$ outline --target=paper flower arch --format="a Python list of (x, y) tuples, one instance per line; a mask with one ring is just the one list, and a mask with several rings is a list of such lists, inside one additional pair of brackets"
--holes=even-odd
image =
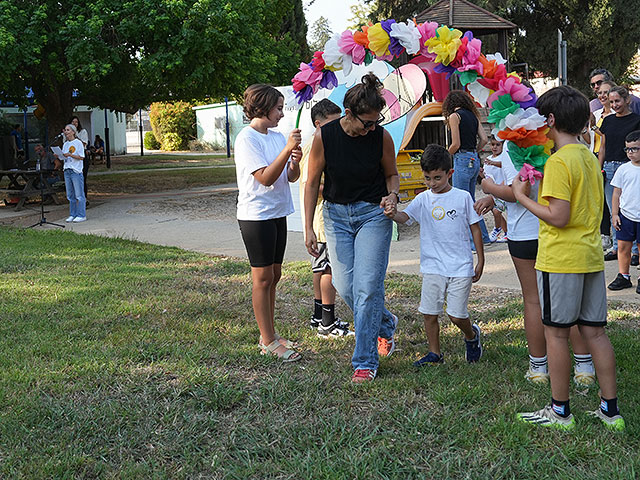
[(301, 63), (299, 71), (292, 80), (295, 94), (299, 104), (311, 100), (319, 88), (332, 88), (338, 84), (334, 71), (343, 70), (347, 76), (354, 65), (370, 64), (373, 59), (390, 60), (398, 57), (405, 52), (410, 55), (422, 55), (437, 64), (435, 70), (450, 75), (456, 74), (466, 89), (480, 105), (489, 107), (488, 121), (494, 124), (493, 134), (510, 142), (509, 154), (517, 169), (522, 169), (525, 163), (539, 172), (543, 171), (544, 165), (550, 153), (551, 143), (547, 136), (546, 119), (540, 115), (535, 107), (537, 98), (532, 89), (523, 84), (517, 73), (507, 73), (505, 66), (506, 62), (499, 53), (484, 56), (481, 51), (481, 41), (475, 38), (470, 31), (465, 32), (432, 22), (420, 24), (410, 20), (404, 23), (390, 19), (352, 31), (348, 30), (334, 36), (326, 43), (323, 51), (315, 52), (313, 60), (309, 64)]

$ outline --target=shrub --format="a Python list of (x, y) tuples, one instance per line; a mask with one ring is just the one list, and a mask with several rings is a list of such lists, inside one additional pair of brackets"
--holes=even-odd
[(161, 147), (161, 145), (157, 140), (153, 132), (149, 131), (145, 133), (144, 138), (144, 147), (149, 150), (159, 150)]
[(188, 142), (195, 137), (195, 113), (192, 109), (192, 105), (186, 102), (179, 101), (171, 103), (167, 102), (158, 102), (151, 104), (149, 116), (153, 132), (156, 139), (160, 144), (162, 149), (170, 151), (179, 150), (186, 150), (188, 147)]

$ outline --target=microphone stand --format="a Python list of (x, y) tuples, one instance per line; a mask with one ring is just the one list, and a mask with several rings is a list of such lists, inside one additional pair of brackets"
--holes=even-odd
[(44, 183), (43, 170), (39, 169), (40, 193), (41, 198), (40, 201), (40, 220), (36, 223), (27, 228), (32, 228), (38, 226), (46, 224), (55, 226), (65, 228), (65, 225), (55, 223), (47, 221), (45, 216), (44, 203)]
[[(45, 216), (44, 203), (44, 184), (43, 170), (41, 167), (39, 170), (40, 192), (41, 199), (40, 200), (40, 220), (36, 223), (27, 228), (33, 228), (37, 226), (41, 226), (45, 224), (56, 226), (61, 228), (65, 228), (65, 225), (59, 224), (52, 222), (47, 221)], [(54, 138), (54, 141), (61, 137), (62, 133)], [(48, 150), (48, 144), (44, 147), (46, 153)], [(47, 170), (47, 172), (51, 172), (51, 170)]]

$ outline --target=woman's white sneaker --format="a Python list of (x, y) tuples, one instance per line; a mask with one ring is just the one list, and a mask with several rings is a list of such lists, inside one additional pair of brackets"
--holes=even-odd
[(74, 216), (70, 216), (66, 218), (65, 222), (69, 223), (74, 221), (75, 217)]

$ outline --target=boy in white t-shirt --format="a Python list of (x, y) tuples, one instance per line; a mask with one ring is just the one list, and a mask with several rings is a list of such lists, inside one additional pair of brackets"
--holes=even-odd
[[(505, 179), (502, 170), (502, 157), (508, 153), (503, 150), (503, 141), (492, 136), (490, 143), (492, 155), (485, 159), (483, 171), (485, 176), (491, 178), (496, 185), (501, 185), (505, 183)], [(489, 234), (490, 242), (496, 242), (503, 243), (507, 241), (507, 223), (502, 213), (506, 211), (506, 205), (504, 201), (498, 198), (494, 199), (495, 204), (492, 210), (494, 218), (494, 230)], [(501, 233), (505, 235), (499, 239)]]
[[(629, 271), (631, 260), (631, 249), (634, 242), (640, 243), (640, 129), (628, 134), (625, 140), (625, 151), (630, 161), (621, 165), (614, 174), (611, 184), (614, 188), (612, 199), (612, 225), (615, 229), (618, 242), (618, 256), (619, 272), (616, 278), (607, 286), (611, 290), (620, 290), (633, 287)], [(640, 295), (640, 277), (635, 291)]]
[[(430, 350), (427, 354), (413, 364), (417, 367), (432, 364), (443, 363), (444, 358), (440, 349), (438, 315), (442, 312), (446, 298), (448, 317), (464, 333), (466, 348), (466, 360), (470, 363), (477, 362), (482, 355), (481, 331), (478, 325), (471, 323), (467, 308), (471, 285), (479, 280), (482, 274), (484, 263), (483, 241), (479, 224), (481, 217), (474, 211), (472, 197), (468, 192), (452, 187), (449, 182), (452, 174), (452, 157), (446, 149), (438, 145), (427, 145), (421, 159), (421, 166), (429, 190), (421, 193), (401, 212), (387, 215), (398, 223), (411, 223), (416, 220), (420, 225), (420, 269), (423, 276), (423, 282), (419, 310), (424, 316), (425, 328)], [(471, 230), (478, 260), (474, 270), (472, 251), (469, 244), (469, 227)]]

